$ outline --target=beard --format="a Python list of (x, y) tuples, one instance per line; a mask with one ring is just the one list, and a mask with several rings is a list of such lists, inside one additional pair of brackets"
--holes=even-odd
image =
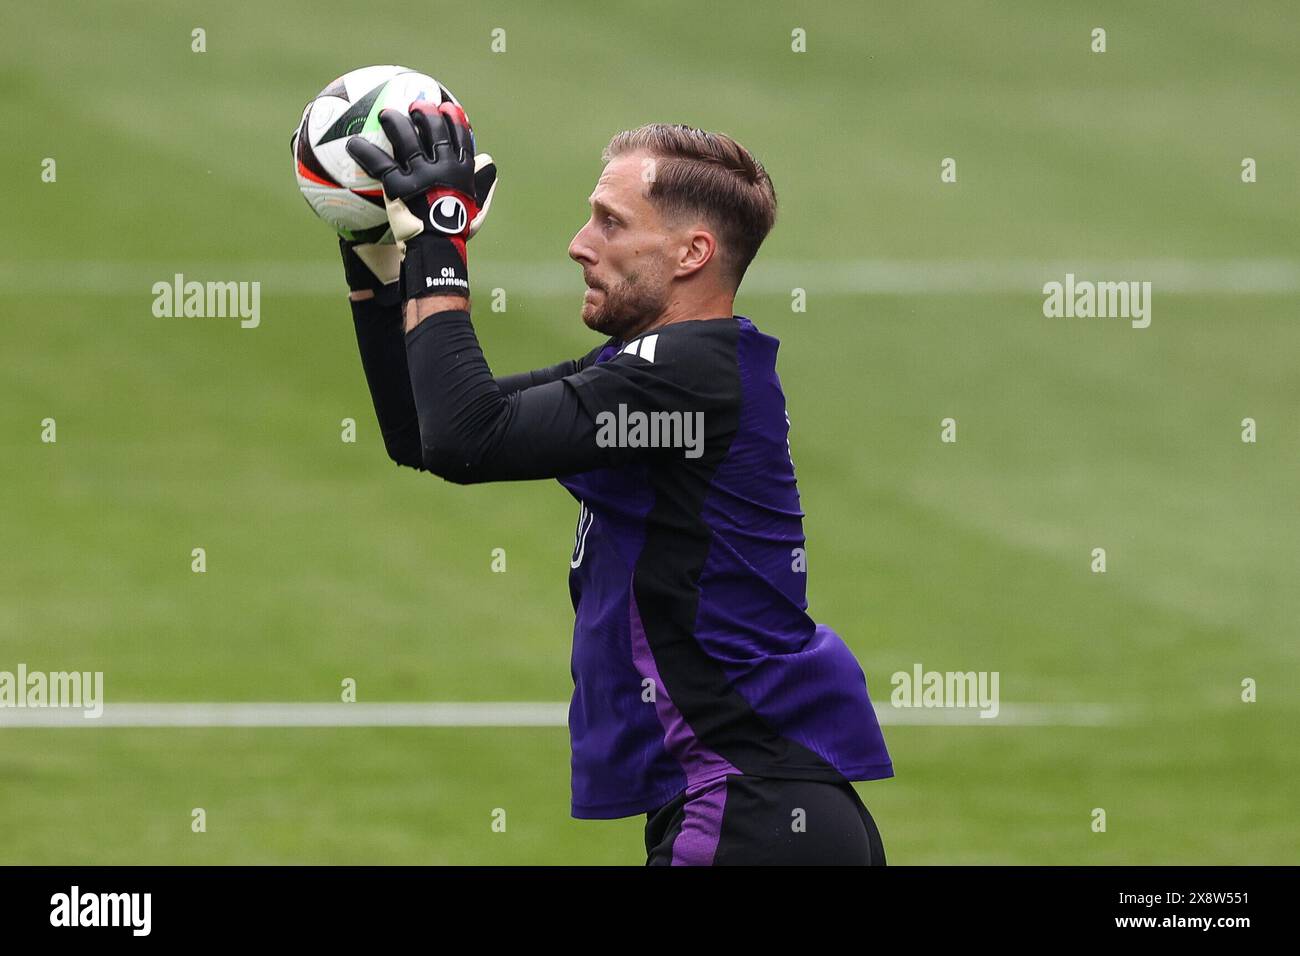
[(662, 314), (667, 304), (669, 288), (667, 283), (659, 284), (646, 281), (643, 273), (633, 273), (611, 288), (591, 286), (596, 290), (593, 301), (584, 298), (582, 313), (583, 322), (594, 331), (624, 341), (647, 327)]

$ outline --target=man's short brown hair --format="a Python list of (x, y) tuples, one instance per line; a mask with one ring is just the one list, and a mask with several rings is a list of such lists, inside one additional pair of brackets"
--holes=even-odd
[(603, 162), (631, 152), (647, 151), (655, 161), (648, 197), (666, 219), (677, 221), (686, 216), (699, 216), (717, 230), (725, 270), (738, 285), (776, 219), (777, 202), (773, 185), (764, 167), (749, 151), (725, 134), (709, 132), (681, 124), (651, 124), (616, 134), (602, 153)]

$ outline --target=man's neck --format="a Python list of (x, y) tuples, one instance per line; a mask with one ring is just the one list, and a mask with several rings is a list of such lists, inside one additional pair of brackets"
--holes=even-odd
[(685, 302), (672, 299), (661, 314), (644, 327), (628, 334), (625, 339), (629, 340), (645, 333), (677, 322), (733, 316), (734, 296), (721, 295), (707, 300)]

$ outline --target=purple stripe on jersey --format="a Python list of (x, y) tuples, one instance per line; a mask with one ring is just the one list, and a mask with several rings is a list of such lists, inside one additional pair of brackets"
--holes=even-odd
[(629, 588), (630, 632), (634, 666), (643, 677), (653, 680), (656, 713), (665, 731), (665, 749), (681, 765), (686, 774), (688, 788), (709, 783), (726, 774), (740, 774), (739, 770), (728, 761), (702, 743), (672, 701), (662, 681), (647, 639), (633, 588)]
[(727, 793), (727, 777), (703, 787), (695, 794), (688, 788), (687, 799), (683, 807), (683, 819), (681, 828), (673, 843), (671, 866), (713, 866), (720, 838)]

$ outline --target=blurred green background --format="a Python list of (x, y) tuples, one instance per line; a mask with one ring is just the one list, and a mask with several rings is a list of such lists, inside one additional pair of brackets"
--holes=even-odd
[[(565, 257), (611, 134), (648, 121), (679, 121), (732, 133), (769, 167), (781, 213), (736, 307), (778, 338), (810, 550), (809, 609), (853, 646), (886, 720), (891, 673), (913, 669), (1000, 671), (1003, 703), (1104, 704), (1102, 725), (886, 726), (897, 777), (857, 786), (881, 827), (890, 863), (1295, 863), (1300, 848), (1297, 461), (1300, 156), (1300, 14), (1293, 4), (1095, 3), (1073, 10), (1037, 3), (474, 3), (54, 3), (5, 8), (0, 80), (6, 212), (0, 287), (0, 668), (104, 670), (108, 701), (337, 701), (341, 678), (356, 678), (361, 701), (565, 701), (570, 693), (568, 567), (577, 503), (552, 482), (460, 488), (387, 462), (361, 374), (334, 239), (297, 195), (287, 145), (304, 103), (334, 76), (363, 64), (398, 62), (436, 75), (460, 97), (503, 177), (488, 225), (472, 247), (475, 289), (506, 288), (508, 311), (475, 315), (488, 357), (499, 374), (554, 363), (597, 344), (579, 320), (580, 270)], [(643, 863), (642, 817), (597, 823), (569, 819), (568, 733), (561, 729), (0, 729), (0, 863)], [(1070, 268), (1082, 278), (1154, 280), (1153, 322), (1043, 318), (1041, 284)], [(242, 331), (235, 319), (155, 319), (151, 286), (179, 271), (193, 279), (261, 281), (261, 327)], [(939, 421), (958, 420), (958, 443), (940, 444)], [(1092, 548), (1107, 548), (1108, 573), (1089, 572)], [(191, 548), (207, 548), (208, 573), (190, 572)], [(43, 418), (57, 419), (57, 445), (38, 440)], [(339, 441), (343, 417), (359, 422), (356, 445)], [(1107, 29), (1107, 53), (1090, 53), (1090, 30)], [(1259, 422), (1258, 444), (1239, 440), (1245, 416)], [(939, 182), (942, 158), (956, 158), (958, 182)], [(192, 807), (207, 809), (207, 833), (190, 832)], [(1239, 701), (1245, 677), (1259, 681), (1258, 703)], [(1258, 161), (1259, 182), (1241, 182), (1242, 158)], [(57, 159), (57, 183), (41, 183), (42, 158)], [(792, 287), (807, 289), (807, 312), (791, 311)], [(506, 549), (508, 572), (491, 573), (492, 549)], [(1094, 807), (1107, 810), (1107, 833), (1090, 832)], [(190, 52), (193, 28), (206, 29), (207, 53)], [(507, 833), (490, 830), (495, 807), (507, 809)], [(791, 52), (792, 29), (806, 30), (807, 53)], [(492, 29), (506, 30), (506, 53), (490, 51)]]

